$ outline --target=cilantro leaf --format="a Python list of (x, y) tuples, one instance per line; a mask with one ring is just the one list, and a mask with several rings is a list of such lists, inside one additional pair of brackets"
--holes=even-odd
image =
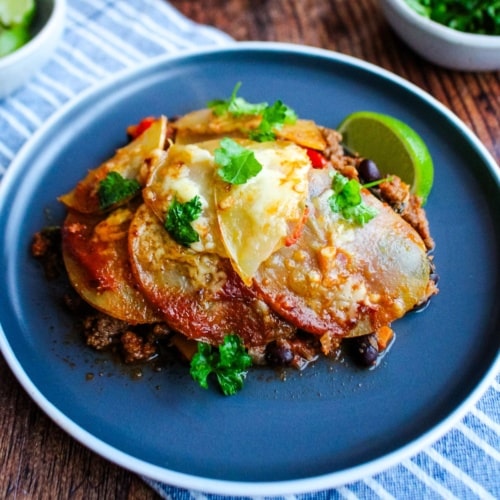
[(181, 203), (174, 199), (168, 210), (164, 226), (172, 238), (178, 243), (184, 246), (188, 246), (193, 243), (198, 242), (200, 238), (198, 234), (191, 224), (195, 220), (201, 215), (202, 211), (201, 199), (196, 194), (192, 199), (185, 203)]
[(223, 100), (218, 99), (209, 101), (207, 105), (217, 117), (228, 113), (236, 117), (248, 115), (260, 115), (267, 106), (267, 102), (254, 104), (248, 102), (243, 98), (237, 96), (237, 92), (241, 86), (241, 82), (238, 82), (235, 86), (229, 99)]
[(218, 348), (202, 342), (198, 342), (198, 349), (191, 361), (190, 369), (190, 373), (193, 379), (199, 383), (201, 387), (208, 388), (208, 381), (210, 374), (214, 373), (221, 389), (225, 396), (233, 395), (240, 390), (241, 390), (247, 373), (247, 369), (251, 366), (252, 362), (251, 358), (244, 347), (239, 336), (233, 334), (225, 336), (223, 342)]
[(294, 110), (278, 100), (273, 104), (269, 106), (266, 102), (254, 104), (248, 102), (244, 99), (236, 95), (241, 85), (240, 81), (234, 88), (230, 98), (225, 100), (213, 100), (208, 102), (207, 105), (216, 116), (221, 116), (227, 113), (235, 117), (262, 115), (262, 119), (257, 129), (249, 133), (250, 138), (259, 142), (270, 141), (276, 138), (275, 130), (280, 128), (285, 124), (292, 124), (296, 122), (297, 116)]
[(361, 193), (362, 185), (354, 179), (348, 179), (341, 174), (336, 172), (332, 180), (332, 187), (333, 193), (328, 200), (330, 207), (333, 212), (341, 213), (344, 218), (353, 222), (359, 225), (363, 225), (375, 217), (377, 213), (376, 209), (365, 204), (362, 198)]
[(118, 203), (129, 199), (139, 192), (141, 187), (137, 180), (133, 179), (124, 179), (121, 174), (114, 171), (112, 171), (107, 173), (106, 177), (99, 182), (97, 193), (100, 209), (104, 210)]
[(217, 365), (217, 352), (210, 344), (198, 341), (197, 350), (191, 361), (190, 368), (190, 373), (193, 379), (198, 382), (201, 387), (208, 389), (208, 377), (213, 371), (213, 367)]
[(500, 0), (406, 0), (406, 3), (418, 13), (450, 28), (465, 32), (490, 35), (500, 35)]
[(275, 127), (279, 127), (285, 124), (292, 124), (296, 122), (297, 116), (294, 110), (288, 106), (284, 104), (281, 100), (277, 100), (273, 105), (267, 107), (264, 111), (263, 118), (273, 125)]
[(244, 184), (251, 178), (255, 176), (262, 170), (262, 166), (256, 158), (253, 152), (243, 147), (233, 140), (229, 138), (223, 138), (220, 142), (220, 147), (215, 150), (214, 160), (217, 165), (219, 165), (218, 173), (223, 180), (232, 184)]
[(272, 105), (265, 108), (263, 112), (262, 120), (257, 129), (250, 132), (249, 136), (250, 138), (259, 142), (270, 141), (275, 140), (276, 137), (275, 130), (279, 129), (285, 124), (292, 124), (296, 122), (297, 116), (294, 110), (283, 103), (282, 101), (278, 100)]

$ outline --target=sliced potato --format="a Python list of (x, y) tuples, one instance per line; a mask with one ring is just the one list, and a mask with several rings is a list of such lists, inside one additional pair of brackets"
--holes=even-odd
[(84, 300), (97, 309), (109, 315), (132, 324), (152, 323), (160, 320), (160, 317), (138, 289), (131, 272), (128, 255), (128, 229), (134, 212), (134, 208), (122, 207), (105, 216), (87, 215), (69, 211), (63, 226), (63, 258), (71, 284)]
[(251, 285), (252, 278), (260, 264), (275, 251), (286, 243), (287, 238), (302, 218), (305, 210), (308, 193), (308, 172), (312, 165), (304, 149), (292, 143), (283, 141), (260, 143), (247, 140), (239, 140), (241, 145), (253, 152), (262, 169), (257, 175), (243, 184), (233, 185), (226, 182), (217, 173), (219, 167), (214, 163), (214, 152), (220, 143), (217, 139), (192, 145), (172, 145), (163, 160), (156, 165), (143, 192), (145, 202), (163, 223), (174, 198), (183, 204), (198, 195), (203, 207), (202, 215), (191, 224), (200, 237), (200, 241), (190, 245), (192, 251), (217, 253), (220, 257), (229, 257), (235, 269), (246, 285)]
[(134, 274), (148, 300), (160, 310), (164, 320), (175, 330), (189, 338), (214, 344), (220, 344), (226, 334), (237, 333), (243, 340), (247, 347), (263, 345), (276, 338), (287, 338), (295, 333), (295, 328), (282, 320), (261, 300), (256, 295), (252, 289), (245, 287), (227, 259), (222, 259), (215, 254), (196, 252), (180, 245), (173, 241), (150, 209), (144, 204), (137, 210), (129, 230), (129, 252)]
[(365, 335), (401, 317), (415, 306), (428, 298), (435, 290), (429, 279), (430, 267), (424, 243), (414, 229), (401, 218), (367, 191), (363, 192), (363, 201), (378, 210), (378, 215), (362, 227), (344, 220), (341, 215), (332, 212), (329, 206), (331, 178), (326, 170), (311, 170), (310, 211), (302, 235), (294, 245), (282, 248), (261, 265), (255, 278), (255, 283), (264, 298), (278, 313), (298, 327), (315, 334), (328, 334), (339, 337)]
[(308, 196), (308, 175), (311, 165), (305, 150), (292, 143), (282, 141), (259, 143), (247, 141), (241, 144), (253, 152), (262, 169), (257, 175), (243, 184), (230, 185), (217, 175), (215, 177), (215, 195), (217, 216), (225, 248), (236, 270), (245, 283), (249, 286), (260, 264), (274, 252), (285, 245), (288, 236), (303, 216)]
[[(148, 129), (127, 145), (117, 150), (114, 156), (96, 168), (89, 171), (85, 178), (80, 181), (72, 191), (59, 197), (60, 201), (68, 208), (86, 214), (93, 214), (102, 212), (99, 201), (98, 192), (100, 182), (105, 179), (109, 172), (116, 172), (126, 179), (136, 179), (140, 185), (144, 185), (149, 172), (150, 163), (154, 162), (160, 150), (164, 149), (167, 130), (167, 120), (163, 115), (153, 123)], [(129, 200), (123, 200), (124, 204)]]
[(234, 137), (247, 138), (250, 130), (257, 128), (262, 118), (256, 115), (248, 115), (236, 118), (228, 114), (217, 116), (209, 109), (202, 109), (186, 114), (172, 124), (176, 132), (174, 141), (178, 144), (191, 144), (195, 143), (223, 137)]
[[(176, 144), (191, 144), (224, 137), (241, 138), (248, 138), (249, 132), (256, 129), (263, 118), (258, 115), (245, 115), (237, 118), (227, 113), (217, 117), (210, 109), (203, 109), (188, 113), (172, 124), (176, 132), (175, 140)], [(323, 151), (327, 145), (323, 135), (314, 121), (298, 119), (295, 124), (286, 124), (274, 130), (277, 140), (288, 140), (298, 145), (305, 147)]]
[(191, 223), (200, 237), (200, 241), (192, 244), (191, 249), (200, 252), (206, 252), (215, 253), (222, 257), (226, 257), (227, 253), (223, 245), (218, 225), (214, 197), (214, 183), (215, 169), (213, 157), (213, 149), (219, 144), (218, 140), (211, 143), (205, 143), (198, 145), (181, 145), (173, 144), (152, 171), (143, 193), (144, 200), (163, 224), (168, 211), (175, 198), (179, 203), (185, 203), (198, 195), (203, 209), (201, 216)]
[(286, 124), (275, 131), (277, 139), (288, 140), (300, 146), (317, 150), (324, 151), (327, 145), (324, 137), (320, 130), (314, 121), (308, 120), (303, 120), (299, 119), (295, 124)]

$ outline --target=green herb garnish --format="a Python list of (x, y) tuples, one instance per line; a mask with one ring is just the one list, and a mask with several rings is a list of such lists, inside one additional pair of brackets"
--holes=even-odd
[(100, 209), (104, 210), (116, 204), (127, 200), (133, 197), (140, 191), (141, 187), (138, 181), (134, 179), (127, 179), (117, 172), (114, 171), (107, 173), (106, 177), (99, 183), (97, 193)]
[(250, 132), (249, 137), (254, 140), (261, 142), (275, 140), (276, 137), (275, 130), (279, 130), (284, 124), (292, 124), (296, 122), (297, 116), (295, 112), (281, 101), (279, 100), (272, 105), (265, 108), (263, 112), (262, 120), (256, 130)]
[(227, 113), (228, 113), (236, 117), (261, 114), (268, 105), (266, 102), (254, 104), (248, 102), (243, 98), (237, 96), (237, 92), (241, 86), (241, 82), (238, 82), (235, 86), (229, 99), (223, 100), (218, 99), (209, 101), (207, 105), (217, 117)]
[(407, 4), (418, 13), (439, 23), (449, 27), (460, 31), (478, 34), (495, 35), (500, 35), (500, 0), (406, 0)]
[(200, 241), (199, 235), (190, 223), (196, 220), (202, 214), (202, 206), (200, 198), (197, 194), (192, 199), (185, 203), (181, 203), (174, 199), (168, 210), (164, 226), (172, 238), (178, 243), (184, 246), (188, 246), (193, 243)]
[(255, 176), (262, 170), (262, 166), (256, 158), (252, 151), (243, 147), (233, 140), (229, 138), (223, 138), (220, 142), (220, 147), (215, 150), (214, 160), (217, 165), (219, 165), (218, 173), (223, 180), (232, 184), (244, 184), (251, 178)]
[(226, 100), (213, 100), (208, 102), (207, 105), (216, 116), (221, 116), (227, 113), (235, 117), (248, 116), (257, 116), (261, 115), (262, 119), (257, 129), (250, 132), (249, 137), (255, 141), (262, 142), (276, 139), (275, 130), (279, 129), (285, 124), (292, 124), (296, 122), (297, 116), (294, 110), (279, 100), (270, 106), (266, 102), (254, 104), (248, 102), (244, 99), (236, 95), (241, 85), (240, 81), (234, 88), (230, 98)]
[(362, 187), (369, 188), (388, 180), (384, 179), (366, 184), (362, 185), (355, 179), (348, 179), (340, 173), (336, 172), (333, 177), (332, 182), (332, 187), (333, 193), (328, 200), (331, 210), (338, 213), (341, 213), (344, 218), (353, 222), (359, 225), (363, 225), (373, 219), (377, 214), (376, 209), (365, 204), (361, 195), (361, 191)]
[(198, 382), (200, 386), (206, 389), (208, 388), (208, 378), (211, 373), (214, 373), (216, 377), (223, 394), (227, 396), (232, 395), (242, 389), (247, 370), (252, 365), (252, 360), (244, 347), (240, 338), (235, 334), (225, 336), (223, 342), (218, 348), (202, 342), (198, 342), (198, 349), (191, 361), (190, 369), (190, 373), (194, 380)]
[(31, 37), (31, 30), (30, 28), (36, 12), (36, 8), (35, 0), (0, 0), (0, 58), (13, 52), (28, 42)]

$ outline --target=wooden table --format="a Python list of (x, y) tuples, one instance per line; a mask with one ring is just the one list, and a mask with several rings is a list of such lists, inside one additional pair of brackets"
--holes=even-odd
[[(382, 16), (376, 0), (199, 0), (171, 0), (172, 4), (193, 20), (218, 27), (238, 40), (261, 40), (300, 43), (329, 49), (360, 58), (392, 71), (426, 90), (458, 115), (479, 137), (496, 159), (500, 163), (500, 72), (484, 73), (463, 73), (444, 70), (423, 61), (399, 41), (389, 28)], [(121, 499), (130, 498), (151, 499), (157, 496), (136, 475), (107, 462), (77, 443), (51, 422), (30, 399), (19, 385), (0, 356), (0, 425), (2, 436), (0, 442), (0, 498), (11, 499)]]

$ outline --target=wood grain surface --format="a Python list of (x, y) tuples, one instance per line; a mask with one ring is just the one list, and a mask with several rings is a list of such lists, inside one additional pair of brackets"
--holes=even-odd
[[(386, 24), (375, 0), (171, 0), (172, 4), (191, 19), (220, 28), (238, 40), (262, 40), (298, 43), (330, 49), (374, 63), (403, 77), (427, 91), (458, 115), (479, 137), (498, 162), (500, 157), (500, 72), (466, 73), (444, 70), (425, 62), (399, 41)], [(0, 426), (2, 430), (0, 444), (0, 499), (152, 499), (157, 497), (139, 477), (102, 459), (69, 437), (43, 414), (15, 380), (4, 360), (0, 356)]]

